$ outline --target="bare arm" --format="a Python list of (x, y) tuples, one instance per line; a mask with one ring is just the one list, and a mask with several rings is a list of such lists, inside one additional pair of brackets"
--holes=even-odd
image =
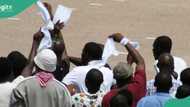
[(21, 74), (22, 76), (27, 77), (32, 75), (32, 71), (34, 66), (34, 57), (36, 56), (38, 47), (43, 36), (43, 33), (39, 31), (38, 32), (34, 34), (33, 39), (32, 47), (29, 55), (28, 65), (25, 67)]
[(62, 35), (61, 30), (64, 26), (64, 23), (60, 23), (59, 21), (55, 24), (55, 28), (51, 33), (53, 40), (53, 46), (52, 48), (53, 50), (56, 54), (58, 59), (56, 72), (54, 72), (54, 74), (55, 78), (59, 80), (60, 82), (64, 76), (69, 72), (70, 66), (70, 62), (69, 58), (67, 54), (65, 43)]
[[(128, 42), (125, 46), (125, 47), (129, 53), (129, 56), (130, 54), (132, 58), (135, 63), (137, 64), (136, 69), (139, 70), (143, 69), (144, 70), (145, 69), (145, 65), (144, 60), (143, 58), (137, 50)], [(115, 40), (113, 41), (115, 41), (119, 43), (123, 38), (124, 36), (119, 33), (117, 33), (110, 36), (111, 37)]]
[(143, 69), (144, 70), (145, 69), (145, 65), (144, 60), (140, 53), (134, 48), (133, 47), (130, 43), (127, 43), (127, 45), (125, 45), (125, 47), (128, 51), (130, 55), (131, 55), (134, 60), (134, 61), (137, 65), (136, 64), (136, 69), (139, 70)]
[(74, 56), (69, 56), (69, 59), (74, 65), (79, 66), (83, 65), (82, 62), (81, 58), (73, 57)]

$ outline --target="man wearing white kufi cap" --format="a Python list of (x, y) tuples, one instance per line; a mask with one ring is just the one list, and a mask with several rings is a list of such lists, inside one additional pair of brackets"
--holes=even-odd
[(22, 82), (14, 89), (12, 94), (10, 103), (10, 107), (26, 107), (27, 104), (27, 107), (71, 107), (71, 99), (70, 94), (65, 86), (66, 85), (64, 85), (55, 79), (52, 73), (53, 72), (56, 70), (57, 58), (55, 54), (52, 50), (48, 49), (44, 49), (41, 51), (35, 56), (34, 61), (36, 68), (36, 72), (38, 73), (34, 76), (28, 78)]
[(54, 72), (56, 69), (57, 57), (53, 51), (49, 49), (45, 49), (43, 50), (36, 55), (34, 59), (34, 62), (39, 69), (49, 72)]

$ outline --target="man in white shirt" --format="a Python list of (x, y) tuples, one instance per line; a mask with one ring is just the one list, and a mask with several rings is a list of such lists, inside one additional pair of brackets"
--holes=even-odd
[(1, 89), (0, 95), (1, 96), (0, 99), (1, 104), (0, 102), (0, 107), (8, 107), (10, 96), (11, 93), (13, 88), (14, 88), (14, 84), (12, 84), (12, 83), (8, 81), (11, 75), (11, 67), (9, 61), (6, 59), (8, 58), (2, 57), (0, 59), (0, 91)]
[(62, 82), (69, 86), (68, 87), (71, 93), (74, 94), (76, 92), (83, 92), (87, 90), (85, 84), (85, 79), (86, 75), (89, 71), (89, 70), (94, 68), (97, 69), (102, 72), (104, 81), (103, 82), (100, 89), (101, 90), (105, 92), (109, 91), (112, 85), (113, 81), (113, 73), (109, 68), (105, 67), (104, 66), (101, 62), (102, 53), (103, 51), (100, 45), (94, 42), (90, 42), (85, 45), (85, 46), (82, 53), (82, 63), (86, 65), (84, 66), (79, 66), (75, 68), (70, 72), (66, 75)]
[(11, 82), (10, 81), (10, 77), (12, 77), (12, 71), (11, 73), (12, 69), (11, 64), (10, 60), (9, 60), (5, 57), (1, 57), (0, 60), (0, 91), (1, 89), (0, 96), (1, 96), (0, 99), (0, 107), (7, 107), (9, 106), (10, 96), (12, 92), (12, 91), (17, 85), (19, 83), (23, 80), (24, 80), (24, 77), (23, 76), (19, 76), (16, 78)]
[[(159, 56), (164, 53), (171, 53), (172, 45), (172, 41), (169, 37), (164, 35), (165, 36), (160, 36), (156, 38), (153, 44), (153, 53), (155, 60), (154, 67), (157, 74), (159, 71), (158, 67), (157, 66)], [(174, 69), (176, 73), (177, 71), (178, 77), (177, 79), (179, 80), (180, 79), (179, 77), (183, 69), (184, 70), (187, 66), (187, 65), (185, 61), (181, 58), (179, 57), (173, 56), (174, 60)]]

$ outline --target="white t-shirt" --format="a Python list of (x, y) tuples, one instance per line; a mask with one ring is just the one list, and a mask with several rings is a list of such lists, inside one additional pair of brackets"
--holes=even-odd
[[(180, 75), (182, 71), (186, 68), (187, 68), (187, 64), (186, 63), (183, 59), (179, 57), (173, 56), (174, 60), (174, 69), (176, 73), (177, 71), (178, 76), (178, 80), (180, 80)], [(156, 72), (159, 72), (159, 70), (157, 66), (158, 60), (156, 60), (154, 66)]]
[(112, 70), (111, 70), (108, 68), (104, 67), (104, 65), (102, 65), (96, 60), (97, 61), (92, 61), (86, 66), (80, 66), (75, 68), (70, 72), (63, 78), (62, 82), (68, 85), (72, 84), (76, 85), (78, 89), (77, 88), (77, 92), (82, 92), (87, 91), (87, 89), (85, 83), (86, 73), (87, 75), (88, 71), (94, 68), (100, 70), (102, 72), (104, 81), (103, 82), (100, 88), (100, 90), (105, 91), (103, 92), (107, 92), (111, 90), (110, 89), (112, 85), (114, 79), (113, 78), (113, 74)]
[(10, 98), (12, 91), (20, 82), (24, 80), (24, 77), (22, 76), (17, 77), (15, 80), (11, 81), (13, 82), (9, 82), (1, 83), (0, 86), (0, 91), (1, 89), (0, 94), (0, 107), (9, 107)]

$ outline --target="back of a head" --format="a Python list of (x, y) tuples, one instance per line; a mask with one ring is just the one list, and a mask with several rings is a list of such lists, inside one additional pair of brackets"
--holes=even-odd
[(87, 74), (85, 79), (85, 83), (88, 90), (90, 92), (95, 90), (98, 91), (100, 87), (103, 82), (103, 74), (101, 73), (102, 72), (97, 69), (91, 69)]
[(19, 76), (27, 64), (27, 59), (24, 55), (17, 51), (12, 51), (7, 57), (11, 64), (14, 76), (15, 77)]
[(95, 60), (101, 60), (103, 51), (102, 46), (100, 44), (93, 42), (90, 42), (86, 43), (83, 49), (82, 55), (82, 59), (85, 64), (89, 62), (86, 61)]
[(48, 49), (44, 49), (38, 53), (34, 58), (34, 62), (38, 68), (40, 68), (42, 70), (49, 72), (54, 72), (56, 70), (57, 60), (57, 56), (56, 55), (52, 50)]
[(114, 77), (116, 80), (118, 88), (119, 87), (121, 87), (125, 85), (130, 82), (131, 82), (131, 78), (133, 74), (133, 68), (131, 67), (132, 66), (124, 62), (120, 62), (114, 67), (113, 71)]
[(158, 64), (157, 65), (161, 73), (162, 72), (167, 72), (170, 73), (176, 80), (178, 78), (178, 74), (174, 71), (174, 60), (172, 55), (168, 53), (165, 53), (161, 54), (158, 60)]
[(132, 105), (133, 100), (133, 96), (132, 96), (131, 92), (130, 92), (127, 90), (123, 90), (119, 91), (117, 95), (112, 98), (110, 102), (110, 107), (131, 107)]
[(170, 74), (169, 73), (165, 73), (161, 72), (157, 74), (155, 78), (155, 81), (154, 86), (157, 87), (157, 91), (160, 92), (169, 92), (169, 91), (172, 86), (172, 78)]
[(178, 87), (176, 95), (176, 98), (180, 99), (183, 98), (190, 96), (190, 86), (186, 85), (181, 85), (183, 86)]
[(188, 85), (190, 86), (190, 68), (187, 68), (183, 70), (180, 75), (180, 79), (183, 84)]
[(0, 57), (0, 82), (4, 82), (8, 81), (11, 74), (11, 64), (9, 60), (8, 59), (4, 57)]
[(153, 44), (153, 52), (155, 59), (159, 59), (157, 58), (163, 53), (170, 53), (171, 51), (172, 45), (172, 41), (168, 36), (162, 35), (164, 36), (160, 36), (156, 38)]

